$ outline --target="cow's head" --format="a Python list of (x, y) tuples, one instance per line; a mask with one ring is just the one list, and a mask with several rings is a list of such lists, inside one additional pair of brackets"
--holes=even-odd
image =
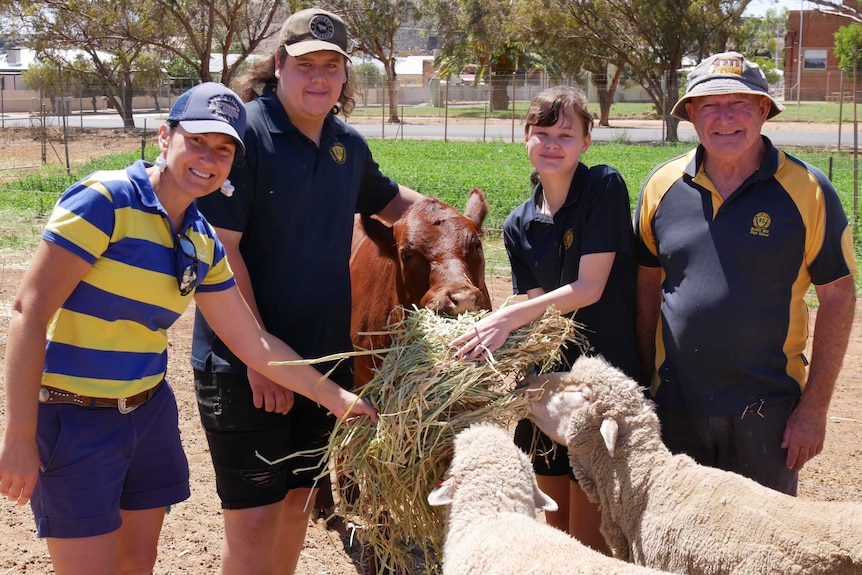
[[(406, 306), (426, 307), (445, 315), (456, 315), (464, 312), (490, 308), (490, 299), (484, 279), (485, 259), (482, 244), (482, 224), (489, 209), (484, 193), (475, 187), (470, 193), (463, 215), (450, 206), (432, 197), (427, 197), (411, 206), (391, 228), (385, 230), (366, 221), (366, 233), (377, 236), (375, 243), (388, 246), (397, 266), (396, 283), (399, 303)], [(379, 234), (392, 233), (389, 241), (381, 241)]]

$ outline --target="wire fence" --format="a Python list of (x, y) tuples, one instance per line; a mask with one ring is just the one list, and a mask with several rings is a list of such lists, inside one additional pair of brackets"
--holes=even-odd
[[(159, 122), (153, 119), (147, 128), (131, 130), (82, 128), (60, 118), (60, 125), (49, 126), (35, 120), (27, 127), (8, 127), (0, 130), (0, 179), (19, 177), (30, 169), (48, 165), (62, 172), (77, 162), (120, 152), (134, 152), (143, 155), (147, 145), (154, 143), (155, 129)], [(804, 498), (849, 501), (862, 499), (862, 410), (858, 399), (862, 394), (862, 373), (856, 373), (859, 361), (854, 361), (842, 371), (831, 411), (825, 452), (810, 462), (803, 473), (800, 492)], [(510, 269), (498, 228), (493, 226), (486, 230), (486, 245), (487, 273), (490, 278), (510, 278)], [(57, 197), (56, 192), (38, 192), (30, 192), (35, 206), (24, 224), (4, 220), (4, 226), (19, 226), (32, 237), (38, 237), (43, 224), (39, 220), (47, 216)], [(4, 245), (0, 251), (0, 288), (7, 273), (26, 264), (22, 249), (15, 250), (15, 245)], [(414, 186), (423, 192), (453, 203), (451, 184), (444, 181)], [(472, 167), (465, 164), (464, 158), (455, 155), (439, 171), (469, 171)], [(654, 165), (653, 161), (633, 166), (646, 174)], [(842, 164), (835, 172), (847, 175), (849, 165)], [(627, 181), (636, 182), (642, 176), (625, 174)], [(409, 186), (408, 176), (400, 176), (396, 180)], [(826, 156), (820, 166), (827, 170), (830, 166)], [(528, 193), (526, 170), (522, 193)], [(860, 331), (856, 326), (853, 337), (858, 339)], [(511, 166), (498, 165), (499, 172)], [(32, 239), (23, 242), (32, 246)]]

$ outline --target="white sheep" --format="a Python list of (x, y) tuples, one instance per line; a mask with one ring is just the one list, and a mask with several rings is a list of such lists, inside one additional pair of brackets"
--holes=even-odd
[(430, 505), (449, 505), (442, 563), (443, 575), (584, 575), (588, 574), (657, 575), (658, 571), (630, 564), (604, 555), (587, 547), (558, 529), (536, 520), (535, 509), (556, 510), (556, 503), (539, 489), (529, 458), (514, 443), (510, 435), (501, 428), (488, 424), (476, 424), (458, 433), (454, 442), (454, 457), (442, 483), (427, 497)]
[(524, 386), (545, 389), (540, 399), (531, 405), (531, 417), (550, 438), (567, 446), (573, 472), (591, 500), (600, 504), (602, 515), (601, 531), (616, 558), (678, 573), (719, 575), (795, 574), (862, 574), (862, 504), (806, 501), (769, 489), (741, 475), (700, 465), (688, 456), (671, 454), (661, 440), (659, 422), (652, 404), (637, 383), (601, 358), (578, 358), (570, 372), (526, 378)]

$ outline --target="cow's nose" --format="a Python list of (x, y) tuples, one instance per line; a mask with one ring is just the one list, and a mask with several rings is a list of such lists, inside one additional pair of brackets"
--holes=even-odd
[(451, 315), (457, 315), (469, 311), (476, 311), (479, 295), (478, 291), (474, 288), (465, 288), (463, 289), (450, 291), (448, 295), (451, 306)]

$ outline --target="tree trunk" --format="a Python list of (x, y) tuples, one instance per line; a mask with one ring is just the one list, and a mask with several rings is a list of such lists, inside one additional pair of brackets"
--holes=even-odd
[(394, 58), (384, 62), (384, 68), (386, 76), (386, 87), (389, 110), (389, 116), (388, 123), (392, 123), (396, 124), (401, 123), (398, 113), (398, 89)]
[(508, 109), (510, 100), (507, 89), (511, 79), (511, 75), (495, 74), (491, 74), (490, 112)]
[(664, 96), (664, 104), (662, 112), (662, 116), (665, 120), (666, 130), (665, 142), (675, 142), (679, 141), (678, 134), (678, 129), (679, 119), (671, 115), (671, 111), (673, 107), (678, 99), (679, 89), (679, 85), (678, 78), (676, 73), (670, 73), (667, 84), (667, 90)]
[(605, 74), (597, 74), (593, 76), (598, 95), (600, 110), (599, 126), (609, 126), (609, 112), (614, 100), (615, 92), (621, 76), (621, 69), (617, 68), (609, 85)]

